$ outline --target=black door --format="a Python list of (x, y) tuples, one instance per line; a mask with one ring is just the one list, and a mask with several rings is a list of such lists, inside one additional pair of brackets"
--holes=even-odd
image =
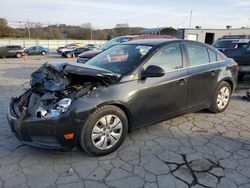
[(186, 109), (187, 96), (187, 70), (184, 66), (181, 47), (179, 43), (165, 46), (161, 49), (148, 60), (144, 67), (145, 68), (150, 65), (156, 65), (162, 67), (166, 72), (163, 77), (149, 78), (144, 79), (138, 81), (138, 91), (133, 100), (133, 106), (132, 106), (134, 114), (133, 113), (134, 126), (137, 127), (149, 123), (165, 119), (181, 112)]
[(214, 41), (214, 35), (216, 34), (212, 33), (206, 33), (205, 38), (205, 43), (208, 44), (212, 44)]
[(186, 43), (185, 45), (187, 54), (188, 64), (188, 102), (187, 107), (190, 108), (197, 107), (201, 105), (208, 105), (213, 97), (213, 94), (217, 85), (217, 81), (219, 73), (219, 66), (218, 66), (216, 53), (202, 45), (191, 43)]

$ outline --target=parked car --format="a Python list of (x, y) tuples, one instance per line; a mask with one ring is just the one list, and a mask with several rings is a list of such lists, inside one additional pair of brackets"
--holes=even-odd
[(62, 57), (73, 58), (71, 57), (76, 57), (80, 54), (87, 51), (91, 50), (90, 48), (82, 47), (78, 47), (80, 48), (75, 48), (67, 50), (61, 53)]
[(58, 55), (59, 54), (60, 54), (65, 51), (77, 48), (80, 46), (76, 44), (70, 44), (66, 45), (67, 46), (57, 48)]
[(33, 46), (27, 49), (27, 54), (30, 55), (46, 55), (49, 51), (49, 49), (45, 47), (41, 46)]
[(212, 46), (216, 48), (223, 53), (224, 53), (225, 50), (230, 49), (236, 48), (237, 43), (242, 39), (228, 38), (230, 39), (226, 38), (222, 38), (218, 40), (213, 43)]
[(207, 109), (215, 113), (223, 112), (229, 104), (230, 97), (236, 86), (238, 66), (233, 59), (228, 58), (216, 49), (205, 44), (193, 41), (161, 39), (151, 39), (149, 40), (136, 40), (113, 46), (84, 64), (68, 63), (46, 63), (31, 75), (31, 88), (19, 97), (11, 99), (10, 107), (7, 116), (11, 129), (24, 144), (45, 148), (73, 148), (79, 144), (87, 153), (97, 155), (104, 155), (115, 151), (123, 142), (127, 133), (141, 127), (171, 118), (181, 114)]
[(23, 47), (19, 45), (7, 45), (9, 46), (4, 46), (0, 47), (0, 57), (4, 58), (7, 57), (15, 57), (19, 58), (25, 55), (25, 51)]
[(247, 74), (250, 74), (250, 43), (248, 39), (244, 39), (246, 40), (241, 40), (240, 42), (236, 43), (236, 47), (232, 49), (226, 49), (224, 52), (224, 54), (228, 57), (233, 58), (239, 65), (239, 79), (242, 80), (245, 78), (243, 77)]
[(99, 50), (94, 51), (90, 51), (84, 52), (78, 56), (77, 61), (77, 63), (85, 63), (90, 59), (97, 55), (103, 51), (115, 45), (129, 41), (134, 40), (145, 39), (162, 38), (175, 38), (175, 37), (168, 35), (130, 35), (126, 36), (123, 36), (114, 38), (103, 44), (99, 49)]

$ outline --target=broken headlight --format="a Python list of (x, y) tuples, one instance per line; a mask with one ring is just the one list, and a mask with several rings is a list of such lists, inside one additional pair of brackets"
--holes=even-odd
[(58, 102), (56, 107), (58, 111), (59, 110), (61, 112), (66, 112), (67, 111), (69, 106), (70, 106), (71, 102), (71, 99), (69, 98), (65, 98), (63, 99)]
[(56, 117), (63, 113), (67, 111), (72, 101), (70, 98), (63, 98), (65, 99), (61, 99), (55, 106), (55, 109), (46, 110), (42, 108), (39, 108), (36, 113), (38, 118), (47, 118)]

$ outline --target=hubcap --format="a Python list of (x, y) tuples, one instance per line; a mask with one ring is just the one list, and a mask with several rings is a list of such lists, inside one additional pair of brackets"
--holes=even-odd
[(217, 97), (217, 105), (219, 109), (221, 109), (225, 108), (225, 107), (228, 103), (230, 95), (230, 91), (229, 91), (228, 87), (222, 87), (220, 91), (219, 92), (218, 96)]
[(123, 126), (121, 121), (117, 116), (113, 115), (107, 115), (98, 120), (94, 127), (92, 131), (92, 135), (91, 136), (93, 145), (97, 148), (103, 150), (109, 149), (110, 148), (114, 146), (119, 140), (121, 138)]

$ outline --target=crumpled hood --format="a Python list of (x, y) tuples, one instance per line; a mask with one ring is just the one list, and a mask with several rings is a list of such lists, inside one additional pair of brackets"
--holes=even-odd
[(65, 63), (46, 62), (48, 63), (43, 64), (40, 68), (31, 75), (31, 80), (30, 82), (31, 88), (35, 88), (39, 90), (40, 91), (59, 91), (64, 90), (70, 85), (71, 75), (76, 75), (84, 77), (82, 79), (85, 77), (92, 77), (97, 79), (101, 82), (106, 85), (110, 85), (116, 83), (120, 77), (121, 75), (109, 71), (101, 68), (86, 64), (80, 64), (64, 62)]

